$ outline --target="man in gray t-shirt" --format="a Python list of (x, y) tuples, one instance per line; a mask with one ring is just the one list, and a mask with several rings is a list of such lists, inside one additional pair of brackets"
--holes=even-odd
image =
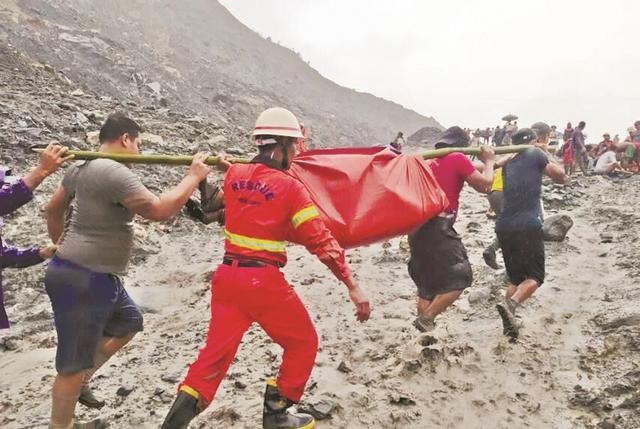
[[(128, 295), (118, 275), (123, 274), (126, 270), (133, 243), (132, 219), (137, 214), (151, 220), (166, 220), (177, 214), (201, 181), (206, 178), (209, 168), (204, 163), (207, 154), (201, 153), (195, 156), (189, 171), (180, 184), (158, 197), (152, 194), (126, 165), (110, 160), (96, 160), (79, 162), (70, 167), (47, 207), (47, 225), (52, 242), (60, 244), (58, 252), (47, 268), (45, 286), (52, 305), (58, 339), (56, 358), (57, 376), (53, 386), (50, 429), (103, 428), (100, 419), (85, 424), (72, 422), (77, 400), (88, 407), (99, 408), (105, 404), (95, 398), (87, 384), (91, 377), (110, 357), (131, 340), (136, 333), (142, 330), (142, 315), (136, 304)], [(138, 154), (141, 128), (134, 121), (121, 114), (110, 115), (100, 130), (100, 152)]]
[(133, 232), (132, 223), (135, 213), (120, 204), (128, 197), (146, 190), (140, 179), (125, 165), (111, 160), (99, 159), (91, 161), (80, 161), (69, 168), (62, 182), (62, 186), (66, 195), (72, 196), (71, 214), (57, 253), (58, 258), (67, 260), (96, 272), (122, 274), (126, 271), (133, 243)]

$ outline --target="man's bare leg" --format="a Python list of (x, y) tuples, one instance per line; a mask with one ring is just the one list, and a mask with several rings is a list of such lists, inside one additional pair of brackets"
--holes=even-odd
[(417, 317), (413, 323), (414, 327), (422, 332), (427, 332), (433, 329), (435, 326), (432, 319), (427, 318), (424, 314), (428, 311), (431, 301), (420, 297), (418, 297), (417, 302)]
[(505, 296), (506, 299), (511, 299), (517, 290), (517, 286), (513, 285), (514, 284), (509, 284), (506, 291)]
[(110, 337), (103, 337), (98, 346), (95, 357), (94, 367), (86, 371), (84, 380), (80, 392), (79, 402), (88, 407), (99, 409), (105, 405), (105, 402), (96, 398), (88, 384), (93, 376), (112, 356), (129, 342), (134, 337), (136, 333), (131, 333), (122, 338)]
[(431, 301), (420, 297), (418, 297), (417, 302), (417, 312), (418, 316), (423, 315), (427, 312), (428, 309), (431, 304)]
[(418, 298), (418, 317), (414, 323), (414, 326), (422, 332), (427, 332), (435, 327), (434, 321), (436, 316), (440, 314), (450, 306), (458, 299), (462, 292), (462, 290), (456, 290), (437, 295), (430, 301), (422, 298)]
[(426, 310), (422, 315), (429, 318), (433, 320), (437, 316), (445, 310), (455, 302), (461, 294), (463, 290), (454, 290), (442, 294), (436, 295)]
[(518, 304), (520, 305), (530, 297), (538, 289), (539, 285), (538, 281), (531, 279), (527, 279), (518, 286), (516, 291), (510, 298)]
[(83, 381), (85, 376), (85, 371), (81, 371), (73, 374), (58, 374), (55, 379), (52, 391), (52, 405), (51, 416), (49, 425), (49, 429), (64, 429), (69, 428), (73, 425), (73, 421), (75, 408)]
[(580, 168), (584, 176), (585, 175), (587, 174), (587, 160), (583, 157), (580, 162)]

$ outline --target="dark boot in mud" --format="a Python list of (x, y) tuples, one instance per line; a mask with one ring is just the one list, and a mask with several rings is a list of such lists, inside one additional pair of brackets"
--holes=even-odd
[(263, 429), (310, 429), (315, 427), (315, 420), (311, 415), (299, 413), (293, 414), (286, 410), (295, 403), (289, 399), (281, 396), (277, 386), (274, 380), (267, 380), (265, 393), (263, 413)]
[(78, 397), (78, 402), (85, 406), (89, 408), (97, 409), (101, 409), (105, 405), (105, 401), (96, 398), (92, 390), (88, 384), (84, 384), (82, 387), (79, 398)]
[(496, 252), (495, 248), (493, 246), (489, 246), (483, 251), (482, 255), (486, 265), (496, 270), (500, 268), (499, 264), (497, 263)]
[(63, 426), (51, 423), (49, 424), (48, 428), (51, 429), (105, 429), (109, 426), (107, 422), (99, 418), (88, 422), (82, 423), (78, 422), (74, 422), (67, 426)]
[(109, 427), (108, 423), (104, 420), (99, 418), (92, 421), (84, 423), (74, 422), (73, 427), (73, 429), (105, 429)]
[(520, 325), (517, 319), (515, 314), (518, 304), (511, 299), (506, 299), (503, 303), (497, 304), (496, 307), (502, 320), (503, 324), (503, 334), (510, 337), (514, 339), (518, 338)]
[(433, 319), (428, 317), (423, 316), (419, 316), (414, 320), (413, 324), (416, 329), (421, 332), (429, 332), (435, 329), (435, 323)]
[(184, 391), (180, 391), (164, 421), (160, 429), (186, 429), (193, 418), (195, 418), (201, 411), (196, 397)]

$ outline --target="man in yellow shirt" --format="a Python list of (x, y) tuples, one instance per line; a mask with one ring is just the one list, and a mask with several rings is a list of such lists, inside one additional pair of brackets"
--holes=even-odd
[[(502, 211), (503, 205), (503, 191), (502, 168), (497, 168), (494, 172), (494, 177), (490, 192), (487, 196), (491, 209), (498, 217)], [(500, 268), (497, 262), (496, 253), (500, 246), (497, 237), (494, 237), (494, 239), (490, 245), (483, 251), (483, 259), (488, 266), (494, 269), (498, 269)]]

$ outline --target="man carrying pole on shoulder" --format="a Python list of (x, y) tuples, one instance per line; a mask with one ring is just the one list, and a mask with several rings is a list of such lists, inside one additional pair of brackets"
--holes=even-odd
[[(492, 149), (483, 146), (478, 158), (484, 163), (482, 172), (477, 170), (467, 156), (461, 153), (453, 153), (431, 161), (430, 166), (437, 180), (447, 197), (449, 204), (440, 215), (430, 220), (409, 236), (409, 242), (411, 255), (408, 265), (408, 271), (417, 288), (418, 299), (417, 304), (417, 317), (413, 324), (420, 332), (427, 332), (435, 327), (435, 318), (458, 299), (463, 290), (471, 286), (472, 280), (472, 271), (464, 245), (453, 226), (457, 216), (460, 194), (465, 183), (481, 193), (489, 193), (493, 180), (495, 155)], [(465, 147), (469, 146), (469, 136), (462, 128), (455, 126), (446, 130), (436, 144), (436, 149), (443, 148)]]
[(550, 127), (543, 123), (537, 123), (532, 126), (537, 131), (525, 127), (514, 134), (513, 144), (533, 144), (537, 147), (529, 148), (510, 159), (502, 168), (504, 207), (496, 223), (496, 230), (502, 251), (509, 281), (504, 302), (497, 305), (497, 309), (502, 320), (504, 334), (512, 338), (517, 338), (519, 334), (519, 324), (515, 317), (516, 310), (543, 284), (545, 276), (545, 254), (542, 228), (540, 200), (543, 174), (549, 177), (556, 183), (566, 183), (567, 177), (562, 168), (546, 150), (549, 139)]
[[(60, 245), (56, 255), (49, 265), (45, 277), (45, 285), (52, 304), (58, 340), (56, 359), (57, 376), (53, 384), (50, 429), (87, 429), (105, 427), (100, 418), (89, 423), (80, 423), (72, 421), (77, 400), (88, 407), (99, 408), (105, 404), (95, 398), (87, 384), (91, 377), (107, 360), (132, 339), (135, 334), (143, 329), (143, 314), (124, 289), (120, 276), (126, 271), (133, 243), (132, 221), (135, 213), (149, 220), (160, 221), (169, 219), (177, 214), (201, 181), (206, 178), (210, 168), (203, 163), (207, 154), (201, 153), (195, 156), (187, 174), (179, 184), (159, 197), (152, 194), (126, 165), (107, 159), (78, 162), (68, 169), (61, 184), (47, 206), (47, 222), (50, 238)], [(119, 112), (108, 117), (100, 131), (100, 152), (130, 154), (138, 154), (141, 129), (137, 123)]]
[(319, 258), (348, 289), (351, 300), (355, 306), (357, 321), (367, 321), (370, 313), (369, 301), (355, 281), (345, 260), (344, 251), (325, 226), (304, 185), (286, 172), (295, 154), (296, 139), (302, 138), (299, 124), (293, 113), (281, 108), (270, 108), (258, 117), (253, 134), (259, 153), (249, 165), (234, 164), (227, 171), (224, 184), (225, 228), (225, 255), (212, 278), (211, 317), (207, 340), (178, 390), (178, 394), (162, 425), (161, 429), (182, 429), (211, 403), (233, 359), (244, 334), (253, 322), (257, 322), (284, 351), (277, 380), (268, 379), (264, 398), (263, 425), (264, 429), (310, 429), (316, 425), (311, 415), (290, 413), (287, 409), (300, 400), (314, 365), (318, 343), (316, 331), (304, 305), (279, 269), (286, 264), (286, 240), (293, 239)]

